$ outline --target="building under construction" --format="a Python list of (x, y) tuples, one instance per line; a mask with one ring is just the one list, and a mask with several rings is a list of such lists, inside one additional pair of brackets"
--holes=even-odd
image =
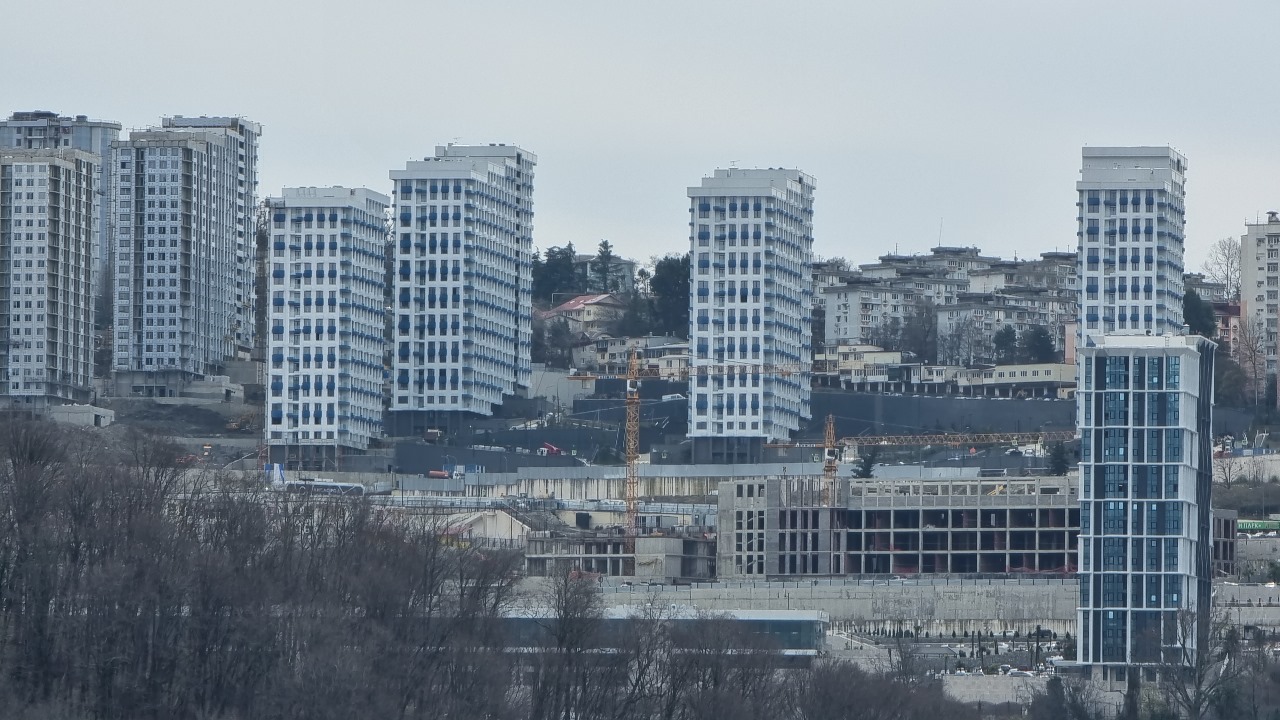
[(719, 574), (721, 578), (766, 578), (800, 576), (853, 576), (886, 574), (1075, 573), (1080, 506), (1073, 477), (894, 479), (834, 479), (811, 475), (743, 478), (722, 483), (719, 490)]
[(612, 530), (588, 531), (548, 531), (531, 533), (526, 540), (526, 573), (531, 576), (554, 576), (577, 572), (614, 577), (629, 577), (641, 582), (673, 583), (710, 581), (716, 579), (716, 535), (697, 528), (677, 528), (629, 538), (620, 526)]

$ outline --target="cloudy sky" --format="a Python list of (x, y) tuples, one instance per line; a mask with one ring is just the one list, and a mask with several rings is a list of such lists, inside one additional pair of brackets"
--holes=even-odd
[(636, 2), (491, 0), (390, 2), (231, 0), (213, 2), (65, 0), (52, 7), (23, 4), (33, 28), (7, 27), (0, 52), (2, 110), (46, 109), (121, 121), (127, 128), (155, 124), (162, 115), (238, 114), (262, 123), (261, 191), (272, 195), (285, 185), (364, 185), (388, 192), (387, 170), (447, 142), (519, 144), (537, 154), (535, 241), (541, 248), (572, 242), (581, 249), (608, 238), (621, 253), (642, 259), (688, 248), (686, 187), (718, 167), (797, 167), (817, 177), (816, 254), (865, 262), (886, 251), (923, 252), (935, 244), (973, 245), (1006, 256), (1075, 247), (1075, 189), (1081, 145), (1172, 145), (1188, 156), (1188, 268), (1199, 267), (1210, 242), (1243, 232), (1243, 222), (1280, 206), (1277, 194), (1280, 2), (1118, 2), (788, 2), (689, 0)]

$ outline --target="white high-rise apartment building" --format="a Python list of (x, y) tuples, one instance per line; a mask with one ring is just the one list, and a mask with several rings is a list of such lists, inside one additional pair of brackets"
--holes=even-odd
[(689, 437), (693, 440), (693, 462), (759, 462), (764, 441), (787, 439), (810, 414), (810, 374), (813, 356), (811, 318), (813, 292), (811, 275), (814, 178), (796, 169), (719, 169), (698, 186), (689, 187), (691, 240)]
[(0, 396), (11, 405), (35, 409), (72, 402), (81, 403), (91, 400), (93, 369), (93, 330), (92, 263), (99, 203), (97, 155), (67, 147), (56, 149), (0, 149)]
[(407, 163), (405, 169), (390, 171), (395, 188), (393, 299), (394, 307), (391, 404), (387, 427), (391, 435), (413, 435), (448, 422), (462, 412), (489, 417), (505, 398), (530, 386), (531, 320), (532, 196), (536, 156), (520, 147), (499, 144), (480, 146), (438, 146), (434, 157)]
[(1268, 212), (1266, 222), (1246, 223), (1246, 233), (1241, 238), (1240, 279), (1240, 329), (1233, 350), (1248, 376), (1271, 386), (1276, 382), (1278, 351), (1277, 333), (1280, 322), (1280, 213)]
[[(106, 184), (102, 175), (103, 160), (108, 157), (111, 143), (119, 139), (121, 125), (115, 122), (90, 119), (84, 115), (69, 117), (46, 111), (14, 112), (7, 120), (0, 121), (0, 150), (12, 148), (43, 149), (71, 148), (88, 152), (96, 156), (94, 162), (98, 175), (95, 179), (95, 186), (100, 194), (105, 192)], [(97, 298), (107, 277), (108, 223), (109, 203), (98, 199), (99, 215), (96, 220), (97, 234), (94, 245), (92, 297)]]
[(1081, 179), (1077, 185), (1081, 336), (1121, 331), (1182, 332), (1182, 322), (1185, 178), (1186, 158), (1168, 147), (1084, 147)]
[(1215, 344), (1202, 337), (1185, 335), (1182, 316), (1183, 208), (1185, 158), (1168, 148), (1085, 148), (1082, 181), (1078, 183), (1081, 335), (1078, 351), (1078, 427), (1081, 434), (1078, 641), (1078, 659), (1104, 680), (1119, 683), (1142, 666), (1155, 673), (1159, 665), (1193, 662), (1210, 609), (1212, 549), (1210, 534), (1213, 371)]
[(113, 364), (116, 393), (125, 395), (174, 396), (190, 381), (218, 372), (224, 363), (252, 343), (255, 269), (253, 245), (258, 125), (238, 118), (178, 118), (166, 118), (163, 128), (131, 132), (129, 138), (112, 144), (110, 179), (114, 328)]
[(233, 308), (233, 332), (237, 350), (241, 357), (247, 357), (254, 343), (256, 308), (255, 282), (256, 278), (255, 245), (258, 175), (257, 171), (259, 138), (262, 131), (260, 125), (237, 117), (175, 117), (163, 118), (162, 128), (179, 131), (188, 129), (224, 132), (236, 147), (234, 183), (233, 187), (235, 218), (235, 250), (236, 264), (233, 270), (234, 287)]
[(268, 199), (271, 222), (271, 263), (269, 323), (269, 376), (265, 413), (270, 462), (284, 465), (286, 469), (339, 470), (344, 455), (366, 451), (371, 439), (382, 436), (385, 299), (386, 212), (391, 198), (368, 189), (330, 188), (284, 188), (281, 197)]

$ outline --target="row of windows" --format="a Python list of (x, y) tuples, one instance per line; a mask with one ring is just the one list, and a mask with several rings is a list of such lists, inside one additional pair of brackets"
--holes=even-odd
[(1178, 465), (1109, 464), (1097, 467), (1085, 464), (1081, 466), (1082, 494), (1085, 499), (1095, 497), (1107, 499), (1132, 497), (1136, 499), (1146, 499), (1177, 498), (1179, 494), (1179, 466)]
[(1180, 356), (1136, 356), (1109, 355), (1097, 358), (1097, 362), (1083, 363), (1085, 390), (1094, 389), (1095, 378), (1098, 383), (1098, 390), (1110, 389), (1119, 390), (1153, 390), (1168, 389), (1175, 390), (1179, 388), (1181, 360)]
[(1133, 460), (1140, 462), (1182, 462), (1184, 458), (1183, 429), (1135, 431), (1131, 439), (1129, 430), (1108, 428), (1102, 431), (1100, 440), (1096, 432), (1081, 445), (1081, 460), (1087, 462), (1122, 463), (1130, 460), (1129, 449), (1133, 449)]
[[(1082, 607), (1181, 608), (1182, 590), (1183, 581), (1181, 575), (1161, 575), (1131, 576), (1123, 574), (1106, 574), (1092, 581), (1084, 580), (1080, 583), (1080, 598)], [(1108, 642), (1124, 644), (1123, 620), (1117, 625), (1114, 618), (1110, 621), (1104, 620), (1104, 645)], [(1097, 592), (1100, 605), (1090, 605), (1092, 591)]]
[(1161, 535), (1176, 536), (1181, 534), (1183, 527), (1183, 503), (1174, 501), (1164, 502), (1155, 501), (1151, 502), (1098, 501), (1093, 503), (1092, 508), (1081, 514), (1081, 533), (1087, 535), (1094, 526), (1100, 528), (1100, 534), (1117, 535)]

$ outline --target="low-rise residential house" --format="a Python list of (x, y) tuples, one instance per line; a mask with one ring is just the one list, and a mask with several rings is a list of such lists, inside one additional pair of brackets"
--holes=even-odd
[[(574, 348), (573, 355), (574, 368), (587, 369), (611, 373), (624, 373), (627, 369), (628, 359), (632, 350), (640, 352), (646, 369), (661, 369), (662, 364), (655, 361), (661, 357), (684, 354), (684, 367), (687, 367), (688, 343), (676, 337), (667, 336), (612, 337), (605, 335), (584, 343)], [(678, 367), (673, 359), (671, 368)]]
[(566, 322), (571, 333), (575, 335), (585, 334), (589, 335), (607, 332), (614, 323), (621, 318), (626, 308), (626, 302), (616, 294), (606, 293), (604, 294), (581, 295), (571, 299), (552, 309), (540, 312), (541, 318), (549, 322), (562, 319)]
[(1054, 398), (1065, 399), (1074, 397), (1076, 382), (1076, 366), (1063, 363), (1040, 363), (966, 368), (957, 372), (955, 379), (956, 393), (966, 396), (1019, 398)]

